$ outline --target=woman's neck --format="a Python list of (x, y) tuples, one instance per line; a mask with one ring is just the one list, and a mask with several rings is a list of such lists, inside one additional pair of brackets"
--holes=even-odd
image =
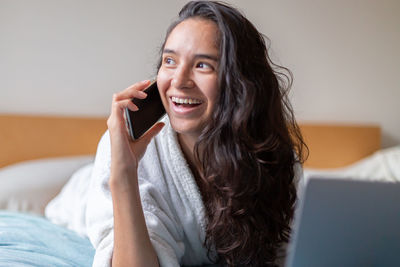
[(196, 158), (194, 154), (194, 147), (197, 140), (197, 137), (194, 136), (184, 135), (178, 133), (178, 139), (182, 150), (190, 168), (192, 172), (196, 179), (197, 180), (200, 176), (200, 164)]

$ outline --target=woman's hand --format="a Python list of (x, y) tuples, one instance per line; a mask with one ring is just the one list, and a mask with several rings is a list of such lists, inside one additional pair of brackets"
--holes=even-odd
[(111, 114), (107, 121), (108, 128), (110, 133), (111, 147), (111, 173), (110, 182), (116, 182), (124, 177), (128, 177), (135, 176), (137, 169), (138, 163), (144, 154), (147, 146), (153, 137), (161, 130), (164, 125), (163, 123), (158, 123), (154, 126), (144, 135), (140, 139), (132, 141), (126, 127), (124, 115), (124, 111), (126, 107), (133, 111), (137, 111), (138, 107), (130, 100), (133, 98), (143, 99), (147, 97), (146, 93), (142, 91), (149, 86), (150, 81), (146, 80), (138, 83), (136, 83), (122, 91), (113, 95)]
[(124, 118), (124, 111), (126, 107), (133, 111), (139, 110), (130, 99), (135, 98), (145, 99), (147, 94), (142, 91), (151, 83), (148, 81), (142, 81), (131, 86), (120, 93), (114, 94), (112, 104), (111, 114), (107, 121), (110, 134), (111, 148), (111, 170), (109, 183), (112, 196), (113, 205), (114, 227), (114, 247), (112, 259), (112, 266), (158, 266), (158, 259), (150, 240), (146, 225), (140, 198), (139, 188), (137, 176), (137, 169), (138, 163), (145, 152), (146, 148), (150, 141), (162, 128), (164, 124), (159, 123), (152, 127), (147, 133), (137, 140), (132, 141), (127, 130)]

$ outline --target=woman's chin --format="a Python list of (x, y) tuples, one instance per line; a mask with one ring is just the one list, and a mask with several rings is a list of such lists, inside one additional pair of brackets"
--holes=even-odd
[(184, 119), (170, 118), (170, 121), (171, 125), (175, 132), (181, 135), (189, 136), (194, 137), (198, 137), (204, 127), (200, 122), (199, 120), (191, 119), (192, 120)]

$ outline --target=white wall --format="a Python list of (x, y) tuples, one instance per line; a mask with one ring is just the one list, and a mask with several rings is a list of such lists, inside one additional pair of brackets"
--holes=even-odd
[[(167, 27), (185, 1), (158, 1), (154, 0), (140, 1), (52, 0), (0, 0), (0, 113), (22, 113), (107, 116), (112, 93), (125, 88), (136, 81), (150, 77), (154, 74), (159, 48)], [(400, 110), (397, 103), (400, 98), (400, 2), (396, 0), (303, 1), (277, 0), (263, 1), (259, 0), (245, 1), (235, 0), (230, 2), (241, 9), (256, 26), (271, 39), (273, 58), (291, 69), (295, 78), (291, 96), (298, 120), (380, 124), (383, 130), (383, 147), (400, 144)]]

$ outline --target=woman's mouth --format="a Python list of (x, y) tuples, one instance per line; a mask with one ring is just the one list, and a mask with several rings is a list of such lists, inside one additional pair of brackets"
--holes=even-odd
[(203, 105), (201, 105), (205, 102), (199, 99), (186, 97), (179, 97), (173, 96), (175, 97), (170, 97), (171, 105), (171, 111), (177, 116), (183, 116), (186, 118), (197, 116), (201, 113), (203, 112)]
[(171, 101), (173, 102), (175, 106), (179, 106), (187, 108), (195, 107), (204, 102), (198, 99), (191, 98), (187, 98), (171, 97)]

